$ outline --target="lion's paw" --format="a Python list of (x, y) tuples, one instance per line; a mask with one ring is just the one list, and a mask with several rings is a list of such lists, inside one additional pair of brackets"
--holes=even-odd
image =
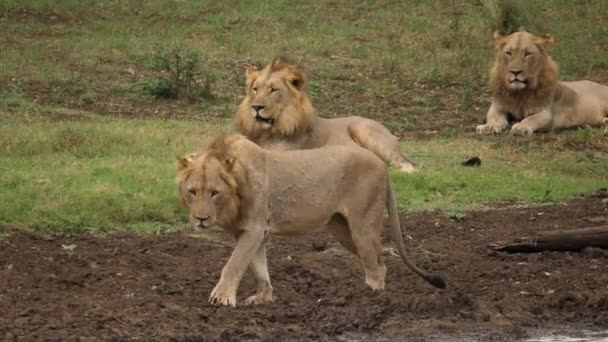
[(365, 279), (366, 283), (373, 291), (382, 290), (385, 288), (385, 279), (387, 268), (383, 264), (375, 269), (370, 270), (366, 269), (365, 275)]
[(382, 247), (382, 251), (381, 249), (383, 255), (388, 255), (396, 257), (400, 257), (398, 250), (392, 247)]
[(210, 295), (209, 299), (209, 303), (216, 305), (230, 306), (235, 307), (236, 305), (236, 292), (220, 288), (216, 286)]
[(504, 128), (505, 127), (500, 126), (496, 126), (488, 124), (484, 124), (482, 125), (478, 125), (476, 128), (477, 133), (480, 134), (496, 134), (501, 132)]
[(258, 293), (255, 295), (253, 295), (249, 297), (245, 300), (246, 305), (253, 305), (270, 303), (270, 302), (274, 301), (274, 299), (271, 293)]
[(511, 129), (511, 133), (517, 135), (532, 135), (534, 131), (533, 130), (533, 129), (520, 122), (513, 125)]
[(406, 173), (412, 173), (416, 171), (416, 169), (413, 164), (407, 163), (402, 163), (397, 167), (399, 167), (399, 171)]

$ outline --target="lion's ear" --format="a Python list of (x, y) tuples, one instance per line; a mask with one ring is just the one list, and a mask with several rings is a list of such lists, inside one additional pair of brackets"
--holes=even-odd
[(554, 38), (550, 35), (546, 34), (544, 35), (535, 37), (535, 43), (545, 49), (547, 49), (552, 46), (554, 42)]
[(305, 75), (304, 73), (298, 70), (293, 70), (291, 71), (290, 71), (287, 77), (288, 80), (296, 89), (300, 90), (304, 85), (306, 80)]
[(238, 186), (238, 184), (235, 178), (227, 172), (222, 171), (220, 172), (220, 176), (232, 189), (236, 189)]
[(187, 157), (178, 156), (177, 159), (176, 163), (177, 171), (179, 172), (191, 166), (191, 160)]
[(222, 168), (220, 168), (220, 175), (222, 178), (231, 188), (236, 189), (237, 185), (236, 181), (233, 175), (235, 169), (236, 159), (235, 157), (229, 154), (227, 154), (220, 157), (220, 161), (222, 165)]
[(252, 65), (248, 65), (245, 73), (247, 86), (250, 87), (255, 81), (259, 76), (259, 72), (256, 66)]
[(223, 157), (223, 163), (227, 170), (232, 170), (232, 169), (234, 166), (236, 158), (232, 156), (227, 155)]
[(247, 64), (245, 74), (247, 78), (249, 78), (255, 74), (257, 75), (258, 74), (258, 70), (256, 66), (252, 64)]
[(501, 49), (506, 43), (508, 37), (498, 30), (495, 30), (493, 34), (493, 38), (496, 44), (497, 48)]
[(283, 56), (274, 56), (271, 60), (269, 64), (270, 68), (270, 70), (276, 70), (278, 69), (280, 65), (285, 63)]

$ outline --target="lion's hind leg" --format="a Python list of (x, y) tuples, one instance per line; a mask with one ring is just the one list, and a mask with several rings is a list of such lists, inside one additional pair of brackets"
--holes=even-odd
[(335, 214), (327, 224), (327, 229), (332, 237), (336, 240), (346, 249), (352, 254), (357, 255), (357, 251), (354, 245), (346, 219), (341, 214)]
[(351, 137), (357, 144), (371, 151), (383, 160), (403, 172), (408, 173), (415, 171), (415, 164), (404, 156), (400, 150), (400, 145), (398, 139), (385, 127), (379, 123), (371, 120), (356, 122), (349, 124), (348, 130)]
[(369, 237), (359, 236), (354, 236), (353, 241), (356, 247), (360, 259), (365, 270), (365, 283), (373, 290), (380, 290), (384, 289), (385, 285), (386, 266), (382, 264), (379, 258), (381, 250), (380, 241), (375, 239), (370, 240)]
[(350, 231), (355, 248), (365, 271), (365, 282), (373, 290), (380, 290), (384, 289), (385, 285), (386, 266), (381, 262), (380, 257), (382, 250), (381, 242), (382, 222), (382, 214), (379, 217), (371, 220), (367, 219), (363, 220), (352, 219), (350, 222)]
[[(381, 232), (374, 232), (370, 235), (362, 230), (363, 226), (356, 220), (350, 220), (341, 215), (335, 214), (327, 225), (327, 229), (333, 237), (343, 245), (346, 249), (359, 258), (365, 270), (365, 278), (366, 284), (374, 290), (379, 290), (384, 289), (385, 283), (386, 267), (380, 262), (379, 258), (381, 251)], [(382, 226), (380, 220), (380, 228)]]

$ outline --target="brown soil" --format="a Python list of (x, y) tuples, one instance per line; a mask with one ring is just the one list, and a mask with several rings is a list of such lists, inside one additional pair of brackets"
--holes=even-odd
[[(566, 204), (530, 208), (502, 207), (451, 218), (439, 212), (409, 213), (401, 215), (409, 252), (420, 265), (447, 275), (448, 290), (436, 290), (405, 269), (397, 257), (384, 256), (388, 267), (387, 290), (375, 294), (364, 285), (362, 269), (353, 258), (331, 244), (321, 252), (312, 247), (317, 235), (304, 238), (271, 238), (269, 245), (269, 264), (277, 301), (271, 304), (251, 307), (239, 305), (235, 308), (213, 307), (206, 301), (232, 249), (222, 232), (212, 231), (204, 238), (194, 237), (184, 232), (153, 235), (115, 234), (105, 237), (86, 235), (39, 236), (20, 232), (0, 241), (0, 338), (32, 340), (43, 338), (65, 340), (78, 337), (88, 340), (122, 340), (126, 339), (187, 341), (200, 340), (317, 340), (394, 338), (427, 339), (433, 336), (481, 336), (495, 340), (518, 339), (544, 329), (597, 330), (608, 329), (608, 251), (588, 250), (578, 253), (549, 252), (525, 255), (509, 255), (490, 252), (486, 247), (490, 242), (528, 235), (537, 231), (589, 227), (608, 223), (608, 206), (603, 196), (589, 196)], [(239, 302), (254, 291), (252, 276), (246, 275), (239, 292)], [(76, 245), (71, 252), (64, 246)]]

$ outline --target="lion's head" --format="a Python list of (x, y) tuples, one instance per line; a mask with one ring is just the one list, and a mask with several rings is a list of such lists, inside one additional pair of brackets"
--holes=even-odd
[(263, 70), (259, 71), (253, 66), (249, 66), (246, 71), (246, 94), (239, 106), (236, 116), (236, 125), (239, 131), (252, 139), (265, 135), (291, 136), (299, 130), (306, 129), (311, 125), (314, 117), (314, 110), (305, 89), (306, 81), (305, 74), (293, 64), (288, 62), (282, 57), (275, 57)]
[(558, 81), (558, 67), (548, 54), (547, 51), (554, 41), (550, 35), (536, 36), (523, 30), (507, 35), (503, 35), (498, 31), (494, 32), (494, 39), (496, 43), (497, 52), (495, 62), (490, 75), (490, 85), (494, 92), (514, 93), (527, 90), (535, 92), (541, 90), (554, 87)]
[(231, 148), (233, 143), (240, 139), (246, 139), (241, 135), (232, 135), (216, 139), (209, 147), (198, 153), (178, 158), (177, 163), (177, 183), (180, 201), (181, 205), (189, 212), (190, 223), (196, 228), (207, 228), (214, 225), (227, 226), (235, 222), (239, 216), (239, 208), (244, 196), (244, 189), (243, 184), (245, 177), (245, 171), (236, 160), (235, 156)]

